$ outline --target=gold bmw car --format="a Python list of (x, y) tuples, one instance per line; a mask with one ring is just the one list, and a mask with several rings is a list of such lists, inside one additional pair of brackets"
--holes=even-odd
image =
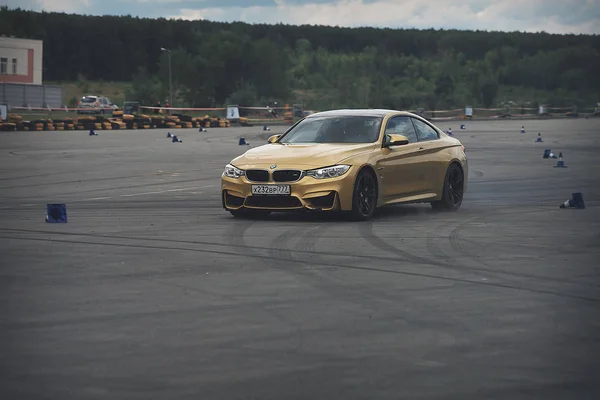
[(379, 207), (400, 203), (429, 202), (435, 210), (458, 210), (467, 187), (468, 163), (463, 146), (460, 141), (446, 134), (424, 118), (411, 113), (391, 110), (366, 109), (361, 110), (338, 110), (315, 113), (299, 121), (282, 134), (270, 136), (267, 144), (249, 150), (229, 163), (222, 174), (222, 202), (224, 209), (237, 217), (265, 215), (275, 211), (295, 211), (306, 210), (347, 212), (356, 220), (368, 220)]

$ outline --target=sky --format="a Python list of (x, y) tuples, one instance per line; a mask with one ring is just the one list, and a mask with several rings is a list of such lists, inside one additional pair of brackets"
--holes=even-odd
[(465, 0), (461, 1), (441, 0), (0, 0), (0, 5), (38, 11), (42, 10), (94, 15), (128, 15), (153, 18), (161, 17), (186, 20), (239, 21), (250, 23), (280, 23), (296, 25), (322, 25), (352, 27), (365, 26), (395, 28), (483, 30), (494, 31), (509, 31), (587, 34), (600, 34), (600, 0)]

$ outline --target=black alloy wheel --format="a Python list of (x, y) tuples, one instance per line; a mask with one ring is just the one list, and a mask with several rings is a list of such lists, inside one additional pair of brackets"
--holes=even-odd
[(455, 211), (459, 209), (462, 203), (464, 190), (464, 175), (462, 170), (458, 164), (454, 163), (450, 165), (447, 171), (442, 194), (442, 200), (431, 202), (432, 207), (436, 210)]
[(377, 206), (377, 183), (373, 174), (367, 170), (361, 170), (358, 175), (355, 182), (352, 203), (352, 215), (355, 220), (367, 220), (373, 216)]

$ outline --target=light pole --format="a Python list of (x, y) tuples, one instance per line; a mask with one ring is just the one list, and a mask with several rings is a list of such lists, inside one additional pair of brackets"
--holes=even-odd
[(161, 47), (161, 51), (165, 51), (168, 52), (169, 75), (169, 102), (171, 107), (173, 107), (172, 94), (172, 81), (171, 62), (171, 50)]

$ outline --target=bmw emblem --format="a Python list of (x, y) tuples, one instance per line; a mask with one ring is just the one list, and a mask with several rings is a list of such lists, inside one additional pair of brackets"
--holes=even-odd
[(275, 164), (274, 164), (270, 166), (270, 169), (274, 169), (278, 166)]

